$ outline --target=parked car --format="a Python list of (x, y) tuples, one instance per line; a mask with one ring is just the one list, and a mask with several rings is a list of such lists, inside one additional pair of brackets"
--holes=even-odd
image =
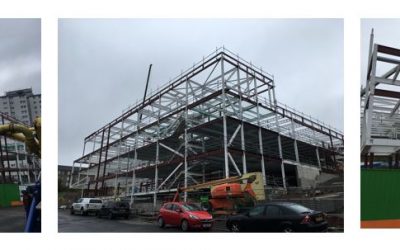
[(299, 204), (287, 202), (275, 202), (273, 203), (269, 203), (257, 206), (248, 212), (241, 214), (232, 216), (227, 219), (226, 225), (229, 230), (233, 232), (238, 232), (242, 231), (251, 232), (310, 232), (314, 231), (317, 232), (326, 231), (328, 227), (328, 224), (326, 220), (326, 214), (322, 212), (312, 210)]
[(213, 220), (212, 215), (205, 211), (195, 204), (191, 203), (179, 202), (169, 202), (164, 204), (161, 208), (159, 212), (158, 220), (158, 224), (162, 229), (166, 225), (179, 226), (183, 231), (187, 231), (191, 229), (195, 229), (210, 230), (213, 224)]
[(102, 205), (102, 200), (97, 198), (80, 198), (79, 200), (71, 205), (71, 208), (70, 213), (72, 214), (79, 213), (77, 214), (87, 215), (90, 213), (95, 213), (95, 214), (101, 209)]
[(125, 202), (117, 201), (108, 201), (103, 203), (101, 209), (98, 211), (97, 216), (100, 217), (106, 217), (109, 219), (113, 219), (117, 217), (122, 217), (126, 219), (128, 219), (130, 215), (130, 207), (129, 203)]

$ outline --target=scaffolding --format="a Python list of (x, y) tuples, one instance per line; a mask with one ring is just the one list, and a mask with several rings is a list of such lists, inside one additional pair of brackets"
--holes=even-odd
[(389, 167), (393, 167), (393, 157), (395, 162), (395, 167), (399, 168), (400, 132), (400, 115), (399, 111), (400, 101), (400, 82), (398, 78), (400, 70), (400, 50), (398, 49), (374, 43), (374, 35), (372, 30), (370, 41), (368, 62), (367, 81), (365, 88), (361, 89), (361, 154), (364, 158), (364, 165), (372, 167), (374, 162), (374, 156), (380, 158), (384, 157), (387, 162)]
[[(344, 137), (342, 132), (281, 103), (276, 100), (274, 77), (224, 48), (219, 48), (214, 52), (147, 96), (143, 102), (139, 101), (130, 107), (120, 116), (85, 138), (82, 156), (74, 161), (72, 172), (78, 171), (77, 178), (71, 179), (70, 186), (74, 188), (81, 188), (85, 196), (115, 196), (128, 198), (131, 202), (146, 198), (152, 200), (156, 206), (158, 197), (175, 192), (178, 186), (184, 187), (208, 181), (236, 176), (249, 172), (262, 172), (265, 183), (269, 186), (285, 189), (291, 186), (305, 186), (322, 171), (334, 171), (343, 157), (343, 147)], [(188, 193), (184, 192), (184, 201), (188, 199)]]
[[(11, 139), (4, 136), (0, 136), (0, 183), (15, 183), (21, 185), (28, 185), (34, 183), (39, 178), (40, 172), (40, 161), (36, 156), (32, 154), (27, 152), (25, 144)], [(28, 125), (4, 113), (0, 112), (0, 121), (2, 125), (11, 123), (25, 125), (23, 126), (28, 126)]]

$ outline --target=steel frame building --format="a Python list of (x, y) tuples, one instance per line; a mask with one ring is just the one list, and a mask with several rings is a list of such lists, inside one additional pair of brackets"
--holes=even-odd
[[(0, 183), (16, 183), (22, 185), (30, 184), (35, 182), (38, 178), (40, 174), (40, 161), (37, 157), (32, 154), (27, 152), (26, 149), (25, 144), (8, 138), (4, 136), (0, 136)], [(0, 112), (0, 124), (7, 124), (11, 123), (20, 124), (27, 126), (28, 125), (6, 114)]]
[[(157, 198), (175, 191), (178, 185), (182, 187), (257, 171), (262, 172), (267, 186), (285, 189), (291, 186), (305, 187), (314, 185), (316, 179), (322, 170), (336, 169), (337, 162), (343, 159), (343, 133), (321, 122), (278, 102), (275, 96), (274, 77), (224, 48), (219, 48), (214, 52), (177, 77), (147, 96), (143, 102), (139, 101), (120, 116), (85, 138), (82, 157), (74, 161), (74, 169), (79, 171), (78, 179), (71, 180), (70, 186), (74, 188), (82, 188), (86, 195), (130, 197), (131, 202), (146, 196), (157, 205)], [(188, 199), (188, 193), (184, 192), (184, 200)]]
[(393, 157), (395, 161), (395, 167), (399, 168), (400, 133), (400, 115), (399, 111), (400, 101), (400, 81), (398, 78), (400, 71), (400, 50), (398, 49), (374, 43), (374, 35), (372, 30), (371, 36), (368, 61), (367, 82), (366, 86), (361, 92), (361, 154), (364, 158), (366, 166), (372, 167), (374, 160), (374, 156), (387, 156), (389, 167), (393, 167)]

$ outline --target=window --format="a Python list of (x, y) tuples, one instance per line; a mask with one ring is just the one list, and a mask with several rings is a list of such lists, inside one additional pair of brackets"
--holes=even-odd
[(189, 204), (189, 203), (187, 204), (183, 204), (182, 206), (185, 210), (190, 211), (202, 211), (202, 209), (198, 206), (194, 204)]
[(264, 206), (260, 206), (256, 207), (251, 210), (250, 209), (249, 216), (258, 216), (263, 214), (264, 210)]
[(281, 207), (281, 214), (284, 215), (297, 215), (297, 213), (293, 210), (290, 209), (286, 207)]
[(312, 211), (308, 208), (298, 204), (290, 204), (292, 205), (288, 206), (289, 209), (298, 213), (307, 213)]
[(96, 204), (101, 203), (102, 203), (102, 201), (98, 199), (90, 199), (89, 203), (98, 203)]
[(266, 207), (266, 215), (269, 217), (273, 217), (281, 215), (281, 209), (277, 206), (276, 206), (271, 205)]
[(175, 204), (172, 204), (171, 210), (175, 211), (179, 209), (180, 210), (181, 210), (180, 206)]
[(164, 209), (171, 210), (172, 204), (166, 204), (165, 206), (164, 204)]

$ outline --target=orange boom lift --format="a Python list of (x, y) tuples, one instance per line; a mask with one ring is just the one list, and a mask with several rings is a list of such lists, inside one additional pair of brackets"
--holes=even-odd
[(232, 177), (224, 179), (216, 180), (190, 186), (186, 188), (178, 188), (173, 201), (179, 201), (179, 194), (183, 192), (191, 192), (203, 190), (210, 190), (208, 202), (208, 209), (217, 214), (232, 214), (245, 207), (253, 207), (257, 201), (264, 201), (265, 199), (264, 182), (262, 177), (262, 173), (258, 172), (248, 173), (241, 176)]

